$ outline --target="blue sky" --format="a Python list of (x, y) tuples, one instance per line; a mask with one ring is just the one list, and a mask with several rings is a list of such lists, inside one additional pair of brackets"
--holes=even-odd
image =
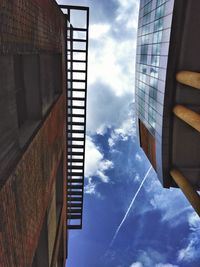
[(80, 4), (90, 6), (90, 31), (88, 105), (87, 128), (86, 163), (83, 229), (79, 231), (70, 231), (69, 238), (69, 257), (67, 263), (67, 267), (186, 267), (200, 267), (200, 223), (199, 219), (190, 206), (180, 190), (176, 189), (163, 189), (156, 176), (155, 172), (151, 170), (131, 208), (113, 243), (111, 242), (131, 203), (150, 165), (144, 154), (138, 145), (136, 135), (134, 109), (134, 83), (137, 23), (139, 1), (133, 0), (106, 0), (68, 1), (60, 0), (59, 3)]

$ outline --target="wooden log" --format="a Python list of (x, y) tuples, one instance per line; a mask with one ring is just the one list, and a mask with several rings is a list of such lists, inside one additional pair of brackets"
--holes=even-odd
[(173, 113), (179, 118), (188, 124), (195, 129), (200, 132), (200, 114), (197, 113), (181, 105), (176, 105), (173, 109)]
[(192, 206), (199, 216), (200, 218), (200, 197), (199, 195), (190, 183), (181, 173), (181, 172), (175, 169), (174, 169), (170, 171), (170, 173), (172, 177), (176, 183), (183, 192), (186, 197), (191, 204)]
[(183, 85), (187, 85), (196, 89), (200, 89), (200, 73), (188, 71), (181, 71), (176, 74), (176, 80), (180, 83), (185, 84)]

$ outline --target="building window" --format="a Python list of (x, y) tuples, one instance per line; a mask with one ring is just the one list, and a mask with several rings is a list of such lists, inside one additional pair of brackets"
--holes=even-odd
[(40, 86), (39, 81), (40, 81), (39, 72), (39, 59), (37, 54), (22, 54), (14, 56), (14, 74), (15, 84), (16, 106), (16, 111), (19, 130), (19, 143), (22, 148), (32, 134), (42, 117), (42, 111), (40, 90)]
[(20, 54), (14, 56), (14, 69), (15, 89), (17, 118), (19, 130), (19, 141), (21, 148), (27, 142), (40, 122), (51, 106), (55, 101), (62, 91), (62, 60), (61, 54)]
[(54, 102), (58, 96), (58, 95), (62, 93), (62, 58), (61, 54), (40, 54), (40, 83), (42, 99), (42, 114), (44, 115), (48, 110)]

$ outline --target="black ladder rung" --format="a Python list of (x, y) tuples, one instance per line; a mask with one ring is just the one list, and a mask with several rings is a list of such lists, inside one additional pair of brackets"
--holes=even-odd
[(68, 165), (68, 167), (66, 168), (71, 169), (83, 169), (83, 165)]
[(76, 179), (78, 178), (72, 179), (71, 178), (67, 179), (67, 181), (68, 185), (70, 182), (70, 184), (75, 183), (82, 183), (83, 185), (83, 179), (82, 178)]
[[(69, 133), (67, 139), (70, 141), (75, 141), (75, 140), (72, 135), (72, 133)], [(76, 140), (79, 141), (83, 141), (81, 140)], [(79, 138), (83, 138), (85, 137), (81, 137)], [(68, 132), (67, 131), (67, 133), (68, 133)], [(77, 136), (77, 138), (78, 138), (78, 137)]]
[(86, 62), (88, 61), (84, 60), (70, 59), (68, 59), (68, 62), (77, 63), (88, 63)]
[(71, 202), (67, 203), (67, 207), (70, 208), (82, 208), (82, 203), (69, 203)]
[(67, 133), (85, 133), (85, 131), (83, 130), (67, 130)]
[(71, 148), (79, 148), (84, 149), (84, 146), (82, 145), (74, 145), (68, 144), (68, 146), (66, 147)]
[(81, 70), (75, 69), (71, 69), (72, 74), (73, 72), (82, 73), (86, 73), (86, 70)]
[(70, 189), (83, 189), (83, 185), (68, 185), (67, 188)]
[(74, 197), (68, 196), (67, 199), (68, 202), (82, 202), (83, 200), (83, 198), (81, 197)]
[(68, 209), (67, 212), (69, 213), (73, 213), (73, 214), (77, 213), (82, 214), (82, 209)]
[(85, 53), (88, 51), (84, 49), (85, 50), (77, 49), (68, 49), (65, 51), (72, 52), (81, 53)]
[(70, 152), (70, 155), (74, 156), (73, 155), (79, 156), (83, 156), (84, 154), (84, 152), (78, 152), (74, 151), (76, 152)]
[(72, 230), (77, 230), (82, 229), (82, 224), (75, 225), (67, 224), (67, 229)]
[(85, 118), (86, 117), (85, 114), (68, 114), (68, 117), (71, 118), (76, 117), (81, 118)]
[(87, 100), (85, 98), (77, 97), (68, 97), (67, 100), (72, 100), (83, 101)]
[(83, 28), (71, 27), (67, 27), (68, 30), (79, 31), (87, 31), (88, 29), (87, 28)]
[(68, 165), (68, 167), (66, 168), (71, 169), (83, 169), (83, 168), (82, 164), (81, 166), (73, 165)]
[(68, 178), (74, 180), (72, 179), (77, 179), (74, 177), (80, 176), (80, 178), (81, 180), (83, 176), (83, 172), (67, 172), (67, 174)]
[(81, 83), (86, 83), (86, 80), (76, 79), (67, 79), (68, 82), (81, 82), (79, 83), (83, 82)]
[(87, 90), (84, 88), (72, 88), (71, 91), (78, 92), (85, 92)]
[(81, 219), (82, 217), (82, 215), (74, 215), (68, 214), (67, 217), (67, 219)]
[(68, 137), (67, 140), (80, 141), (85, 141), (85, 138), (83, 137)]
[(67, 41), (78, 42), (87, 42), (87, 39), (80, 39), (74, 38), (70, 39), (72, 38), (67, 38)]
[[(67, 168), (70, 167), (69, 163), (67, 167)], [(83, 159), (82, 161), (78, 161), (82, 163), (83, 163)], [(74, 163), (74, 162), (75, 161), (71, 162)], [(83, 166), (82, 167), (83, 169)]]
[(69, 172), (71, 171), (67, 172), (67, 175), (70, 176), (83, 176), (83, 171), (81, 172)]
[(86, 109), (86, 107), (84, 106), (72, 105), (73, 106), (69, 105), (68, 104), (68, 108), (75, 109)]
[[(85, 126), (85, 122), (73, 122), (69, 124), (73, 126), (75, 125), (80, 126)], [(73, 138), (73, 140), (74, 140), (74, 139)]]

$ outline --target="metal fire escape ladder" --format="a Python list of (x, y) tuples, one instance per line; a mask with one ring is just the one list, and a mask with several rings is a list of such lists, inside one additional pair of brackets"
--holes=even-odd
[[(88, 62), (88, 38), (89, 16), (89, 7), (72, 6), (60, 5), (60, 7), (66, 15), (67, 20), (66, 25), (66, 51), (67, 85), (67, 114), (66, 118), (67, 120), (66, 124), (67, 138), (67, 225), (68, 229), (82, 229), (83, 207), (84, 183), (84, 172), (85, 150), (86, 119), (87, 82)], [(74, 10), (82, 13), (85, 21), (84, 27), (77, 27), (71, 24), (70, 22), (72, 18)]]

